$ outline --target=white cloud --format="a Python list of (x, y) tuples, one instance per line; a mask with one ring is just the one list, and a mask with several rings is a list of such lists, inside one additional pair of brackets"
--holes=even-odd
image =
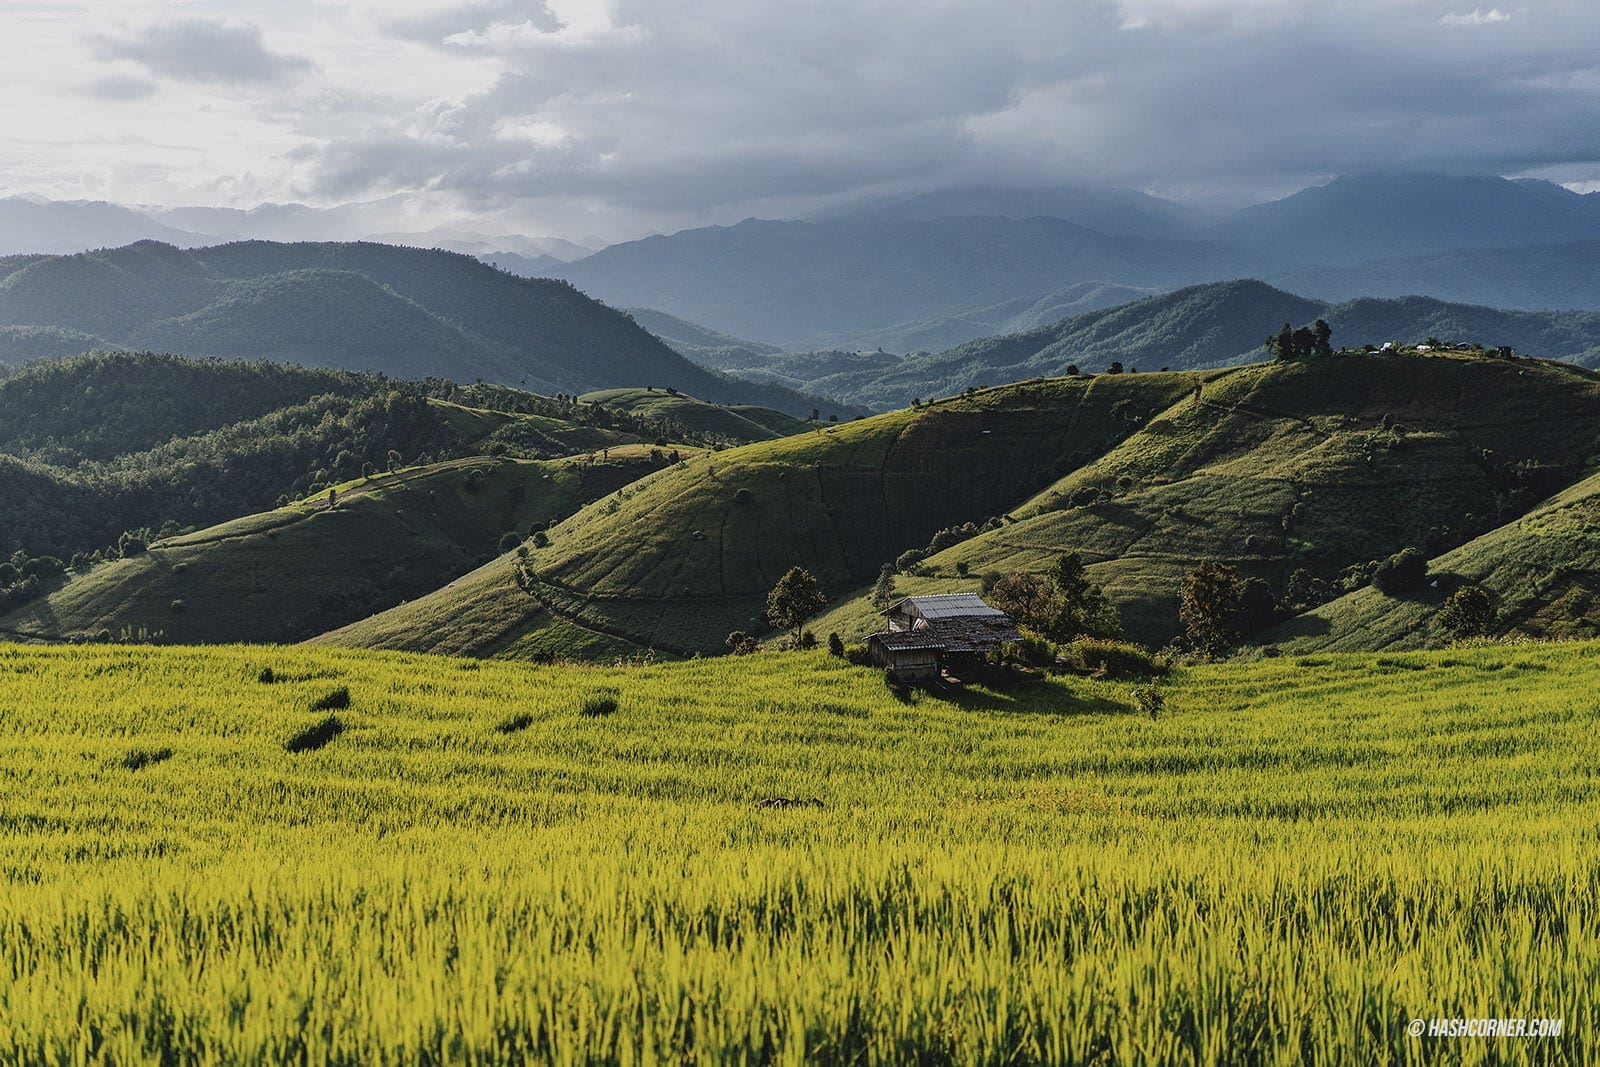
[(1486, 11), (1480, 7), (1466, 13), (1447, 13), (1438, 20), (1442, 26), (1481, 26), (1511, 21), (1511, 15), (1494, 7)]

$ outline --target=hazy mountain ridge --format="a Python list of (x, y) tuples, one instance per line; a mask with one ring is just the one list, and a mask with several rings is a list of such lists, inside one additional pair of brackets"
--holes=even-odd
[(1429, 337), (1454, 342), (1514, 347), (1519, 352), (1591, 365), (1600, 364), (1600, 313), (1511, 311), (1442, 302), (1431, 298), (1365, 299), (1333, 304), (1285, 292), (1253, 279), (1194, 286), (1066, 319), (1028, 331), (979, 339), (940, 353), (871, 359), (839, 354), (828, 360), (795, 355), (769, 360), (762, 366), (794, 385), (881, 409), (968, 388), (995, 386), (1026, 378), (1059, 376), (1073, 366), (1084, 372), (1102, 372), (1114, 361), (1129, 370), (1196, 369), (1233, 365), (1265, 358), (1264, 339), (1286, 321), (1298, 326), (1323, 317), (1333, 326), (1335, 345), (1421, 343)]
[[(251, 241), (185, 251), (158, 242), (141, 242), (121, 248), (73, 255), (11, 260), (17, 267), (0, 280), (0, 326), (70, 331), (116, 347), (155, 347), (193, 355), (278, 359), (351, 369), (373, 369), (399, 377), (437, 376), (463, 382), (481, 379), (554, 393), (646, 385), (671, 386), (713, 402), (765, 404), (799, 415), (840, 406), (768, 383), (745, 383), (708, 370), (682, 357), (621, 313), (589, 299), (563, 281), (519, 278), (463, 254), (365, 243), (281, 244)], [(22, 335), (7, 351), (23, 353)], [(51, 355), (62, 353), (32, 336)]]

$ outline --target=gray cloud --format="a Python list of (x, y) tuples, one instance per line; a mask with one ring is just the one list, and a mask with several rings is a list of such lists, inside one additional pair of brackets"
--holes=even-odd
[(157, 92), (157, 85), (147, 78), (134, 75), (111, 75), (97, 79), (88, 86), (88, 92), (94, 96), (104, 100), (124, 102), (139, 100), (150, 96)]
[(303, 57), (275, 52), (266, 48), (260, 28), (250, 24), (187, 18), (159, 23), (124, 36), (95, 38), (96, 49), (102, 58), (127, 60), (142, 64), (152, 75), (204, 83), (240, 85), (280, 83), (310, 69), (311, 63)]
[(468, 3), (407, 24), (404, 31), (447, 55), (477, 54), (505, 71), (488, 90), (428, 105), (301, 152), (314, 191), (342, 197), (429, 188), (478, 206), (607, 204), (636, 217), (675, 221), (792, 209), (871, 190), (962, 182), (1108, 181), (1169, 190), (1278, 190), (1344, 171), (1414, 168), (1511, 171), (1600, 161), (1592, 119), (1600, 97), (1600, 23), (1581, 0), (1549, 0), (1506, 18), (1498, 7), (1457, 13), (1419, 0), (1353, 0), (1335, 6), (1313, 0), (1010, 0), (979, 14), (968, 4), (930, 0), (875, 4), (828, 0), (782, 9), (735, 0), (552, 0), (548, 3)]

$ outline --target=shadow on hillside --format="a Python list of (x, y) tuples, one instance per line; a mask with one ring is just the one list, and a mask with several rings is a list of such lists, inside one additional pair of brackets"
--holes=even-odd
[(969, 711), (998, 712), (1068, 716), (1099, 714), (1127, 714), (1131, 712), (1131, 705), (1102, 697), (1077, 694), (1064, 686), (1038, 681), (1001, 689), (943, 686), (922, 690), (925, 697)]

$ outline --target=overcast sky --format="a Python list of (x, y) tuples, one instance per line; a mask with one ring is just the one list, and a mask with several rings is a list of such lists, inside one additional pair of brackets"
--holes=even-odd
[(286, 200), (322, 205), (389, 198), (397, 229), (465, 217), (533, 233), (612, 239), (753, 215), (790, 216), (865, 192), (968, 183), (1107, 182), (1181, 197), (1260, 198), (1347, 171), (1413, 168), (1542, 175), (1581, 185), (1600, 178), (1600, 16), (1594, 0), (1532, 0), (1470, 7), (1457, 0), (804, 0), (121, 0), (85, 3), (3, 0), (0, 24), (0, 190), (137, 203), (244, 206)]

